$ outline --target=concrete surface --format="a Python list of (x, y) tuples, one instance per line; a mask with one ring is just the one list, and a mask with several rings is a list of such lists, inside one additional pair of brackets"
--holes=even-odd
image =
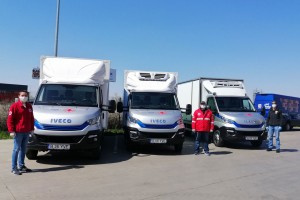
[(242, 199), (257, 200), (261, 199), (266, 200), (300, 200), (300, 158), (299, 154), (300, 134), (300, 129), (292, 131), (281, 133), (282, 151), (279, 155), (274, 152), (266, 152), (264, 147), (257, 149), (252, 148), (249, 144), (228, 144), (227, 147), (219, 148), (210, 143), (211, 156), (207, 157), (202, 154), (198, 156), (193, 155), (193, 138), (187, 138), (181, 155), (176, 155), (172, 147), (158, 146), (154, 148), (149, 147), (140, 147), (133, 153), (126, 152), (123, 141), (123, 137), (107, 136), (104, 142), (102, 157), (98, 162), (90, 159), (87, 153), (39, 153), (38, 161), (26, 160), (26, 165), (34, 170), (32, 172), (17, 176), (10, 173), (11, 160), (12, 140), (0, 140), (0, 200), (9, 200), (16, 199), (20, 200), (87, 199), (112, 199), (116, 200), (121, 199), (145, 200), (166, 199), (178, 200), (184, 199), (237, 200)]

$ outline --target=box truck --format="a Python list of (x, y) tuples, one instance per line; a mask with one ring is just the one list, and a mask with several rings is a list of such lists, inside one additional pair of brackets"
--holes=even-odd
[(267, 118), (269, 110), (270, 110), (272, 103), (272, 101), (276, 101), (278, 107), (282, 112), (283, 117), (282, 124), (283, 129), (288, 131), (292, 129), (294, 127), (299, 127), (300, 125), (300, 113), (299, 106), (300, 98), (289, 96), (282, 95), (278, 94), (268, 93), (259, 93), (255, 95), (254, 105), (257, 110), (257, 111), (261, 112), (264, 117)]
[[(137, 144), (162, 144), (173, 145), (176, 152), (181, 152), (182, 150), (184, 139), (184, 125), (182, 119), (181, 111), (177, 97), (177, 73), (173, 72), (159, 72), (137, 71), (124, 71), (124, 92), (123, 103), (118, 103), (118, 111), (123, 113), (123, 124), (125, 135), (125, 139), (128, 149)], [(190, 110), (186, 108), (186, 112), (190, 112)], [(124, 110), (122, 109), (124, 105)]]
[(34, 123), (35, 131), (30, 135), (26, 155), (28, 159), (36, 159), (39, 151), (47, 151), (51, 150), (56, 151), (87, 150), (91, 152), (94, 158), (99, 158), (100, 154), (103, 131), (107, 128), (108, 120), (108, 110), (114, 111), (115, 107), (115, 101), (111, 101), (109, 106), (109, 84), (110, 60), (99, 60), (72, 58), (55, 57), (41, 57), (40, 64), (40, 85), (33, 103), (33, 109), (35, 121)]
[[(265, 129), (265, 119), (255, 110), (254, 106), (248, 96), (247, 96), (243, 80), (233, 79), (205, 78), (199, 78), (192, 80), (183, 82), (178, 84), (178, 97), (180, 105), (192, 104), (192, 114), (199, 108), (200, 101), (205, 101), (214, 114), (215, 120), (214, 124), (215, 128), (214, 132), (209, 136), (216, 146), (223, 146), (225, 141), (231, 141), (235, 142), (246, 141), (250, 141), (253, 147), (259, 147), (264, 139), (266, 138)], [(183, 114), (183, 118), (185, 126), (191, 132), (192, 115), (190, 115)]]

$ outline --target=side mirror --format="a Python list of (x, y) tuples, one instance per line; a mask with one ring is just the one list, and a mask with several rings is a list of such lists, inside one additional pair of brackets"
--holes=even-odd
[(110, 100), (109, 103), (109, 113), (114, 113), (116, 110), (116, 101), (114, 100)]
[(117, 105), (117, 111), (118, 113), (122, 113), (123, 111), (123, 103), (122, 102), (118, 102)]
[(186, 115), (190, 115), (192, 111), (192, 107), (191, 104), (187, 104), (186, 107), (186, 113), (185, 111)]

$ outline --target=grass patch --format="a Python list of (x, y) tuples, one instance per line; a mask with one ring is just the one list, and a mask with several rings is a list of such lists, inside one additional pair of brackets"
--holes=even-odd
[(12, 137), (10, 137), (9, 133), (8, 133), (4, 131), (0, 131), (0, 139), (12, 139)]
[(104, 131), (104, 135), (108, 136), (111, 135), (117, 135), (124, 134), (124, 133), (123, 129), (108, 129)]

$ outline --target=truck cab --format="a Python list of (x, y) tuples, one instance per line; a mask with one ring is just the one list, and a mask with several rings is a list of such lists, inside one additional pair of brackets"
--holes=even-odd
[[(35, 131), (30, 135), (26, 155), (28, 159), (36, 159), (39, 151), (59, 151), (86, 150), (91, 152), (93, 157), (99, 158), (101, 149), (101, 144), (103, 136), (103, 132), (107, 127), (108, 119), (109, 104), (108, 98), (109, 70), (109, 61), (68, 58), (48, 57), (42, 57), (40, 69), (40, 86), (33, 104), (34, 120)], [(113, 107), (113, 100), (110, 105)]]
[(124, 95), (123, 102), (124, 109), (123, 116), (123, 125), (125, 133), (125, 139), (128, 149), (131, 149), (133, 145), (140, 144), (161, 144), (174, 145), (175, 151), (181, 152), (184, 140), (184, 127), (181, 114), (181, 111), (177, 97), (177, 73), (166, 72), (125, 71)]

